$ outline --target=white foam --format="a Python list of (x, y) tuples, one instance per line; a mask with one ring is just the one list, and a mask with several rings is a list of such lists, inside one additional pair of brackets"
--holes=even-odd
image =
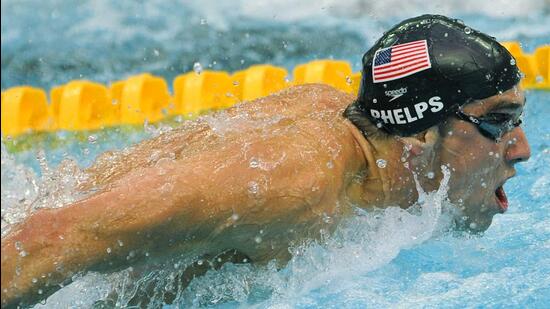
[(1, 143), (1, 187), (2, 235), (8, 232), (10, 225), (19, 222), (25, 218), (30, 211), (32, 202), (37, 198), (39, 189), (38, 185), (39, 181), (35, 173), (30, 169), (22, 165), (16, 163), (14, 158), (7, 151), (3, 142)]
[(2, 235), (8, 232), (11, 225), (19, 222), (30, 215), (34, 211), (41, 208), (54, 208), (61, 207), (83, 197), (84, 192), (79, 192), (76, 189), (80, 182), (85, 180), (85, 176), (74, 160), (66, 159), (54, 169), (50, 168), (47, 162), (44, 151), (38, 151), (35, 155), (41, 170), (41, 176), (39, 176), (30, 169), (21, 164), (17, 163), (12, 155), (8, 153), (2, 141), (2, 159), (1, 163), (2, 177), (1, 199), (2, 223)]
[(43, 303), (35, 305), (33, 308), (72, 308), (76, 309), (91, 308), (97, 300), (106, 298), (113, 288), (108, 276), (103, 275), (96, 273), (90, 273), (85, 276), (78, 278), (71, 284), (63, 288), (61, 293), (56, 293), (51, 296)]

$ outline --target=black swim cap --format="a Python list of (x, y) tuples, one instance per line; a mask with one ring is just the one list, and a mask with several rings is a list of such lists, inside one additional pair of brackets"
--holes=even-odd
[(519, 82), (521, 75), (513, 57), (496, 39), (466, 26), (461, 21), (438, 15), (424, 15), (403, 21), (384, 34), (363, 57), (363, 68), (361, 85), (357, 102), (359, 108), (371, 122), (390, 133), (405, 136), (423, 131), (445, 119), (459, 107), (474, 100), (486, 98), (508, 90)]

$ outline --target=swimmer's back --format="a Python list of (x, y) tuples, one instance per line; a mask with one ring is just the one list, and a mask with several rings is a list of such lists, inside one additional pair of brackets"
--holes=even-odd
[(336, 116), (340, 116), (344, 110), (355, 98), (351, 95), (324, 84), (307, 84), (305, 85), (295, 86), (274, 94), (235, 106), (229, 111), (239, 112), (243, 110), (256, 112), (260, 114), (265, 113), (296, 119), (310, 117), (314, 117), (321, 114)]
[(175, 160), (183, 160), (198, 153), (212, 151), (233, 142), (244, 145), (260, 139), (266, 140), (278, 135), (306, 134), (309, 140), (303, 142), (315, 143), (315, 139), (326, 140), (342, 140), (339, 135), (348, 133), (342, 116), (343, 110), (355, 99), (351, 95), (326, 85), (318, 84), (308, 84), (289, 88), (278, 93), (249, 102), (243, 102), (231, 108), (206, 115), (192, 121), (187, 121), (180, 127), (154, 138), (142, 142), (122, 152), (108, 152), (99, 157), (95, 164), (89, 170), (90, 180), (81, 187), (86, 190), (101, 187), (121, 178), (127, 173), (138, 168), (152, 165), (164, 158)]

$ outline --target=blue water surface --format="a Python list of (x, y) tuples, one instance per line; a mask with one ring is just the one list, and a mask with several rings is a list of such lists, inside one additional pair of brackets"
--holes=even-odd
[[(550, 10), (543, 1), (524, 1), (520, 4), (499, 0), (490, 6), (471, 1), (446, 1), (426, 3), (422, 1), (387, 1), (380, 3), (365, 1), (352, 1), (343, 4), (336, 1), (295, 3), (283, 0), (267, 2), (221, 1), (69, 1), (2, 1), (1, 41), (2, 89), (23, 84), (48, 88), (75, 79), (87, 79), (107, 83), (139, 73), (150, 72), (170, 80), (177, 75), (191, 70), (194, 63), (199, 62), (206, 68), (232, 72), (259, 63), (270, 63), (292, 69), (296, 64), (319, 58), (345, 59), (359, 71), (361, 56), (385, 29), (404, 18), (424, 13), (442, 13), (463, 19), (466, 24), (495, 36), (502, 41), (517, 40), (528, 53), (550, 41)], [(518, 175), (505, 185), (511, 208), (506, 214), (496, 216), (491, 227), (482, 236), (454, 235), (437, 236), (422, 242), (402, 245), (389, 253), (360, 254), (356, 271), (349, 271), (348, 261), (339, 256), (339, 251), (314, 247), (307, 249), (304, 256), (278, 272), (269, 269), (257, 270), (250, 266), (229, 265), (194, 282), (188, 291), (190, 299), (186, 306), (288, 308), (550, 308), (550, 112), (550, 92), (528, 91), (524, 127), (532, 149), (532, 159), (517, 166)], [(154, 127), (135, 131), (116, 128), (107, 131), (82, 133), (58, 132), (54, 139), (63, 141), (53, 146), (43, 139), (22, 152), (8, 154), (13, 161), (4, 164), (6, 153), (2, 151), (2, 168), (28, 167), (40, 177), (41, 172), (37, 155), (42, 151), (49, 166), (54, 169), (62, 159), (73, 158), (81, 168), (89, 166), (98, 155), (108, 150), (121, 149), (156, 134)], [(43, 307), (53, 308), (64, 307), (89, 308), (94, 301), (102, 298), (99, 289), (121, 279), (91, 275), (59, 291)], [(18, 187), (18, 178), (5, 178), (2, 173), (2, 191)], [(358, 243), (350, 240), (342, 246), (351, 254)], [(391, 243), (399, 237), (393, 234), (380, 241)]]

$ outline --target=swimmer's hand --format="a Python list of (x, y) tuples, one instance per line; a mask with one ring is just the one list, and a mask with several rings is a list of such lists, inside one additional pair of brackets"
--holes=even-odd
[[(275, 251), (272, 246), (278, 246), (288, 255), (289, 228), (296, 230), (298, 226), (315, 226), (311, 221), (319, 220), (322, 213), (331, 213), (341, 188), (347, 166), (341, 160), (327, 167), (332, 157), (325, 148), (321, 150), (317, 141), (309, 136), (298, 138), (294, 136), (277, 136), (267, 140), (249, 138), (244, 152), (242, 143), (223, 144), (178, 161), (165, 160), (153, 166), (135, 169), (113, 183), (103, 191), (77, 203), (61, 208), (38, 211), (21, 224), (14, 227), (9, 235), (2, 239), (2, 306), (30, 305), (50, 295), (62, 286), (71, 282), (73, 276), (90, 270), (111, 271), (132, 265), (140, 260), (164, 254), (169, 251), (187, 254), (216, 254), (228, 248), (234, 248), (252, 257), (261, 257), (260, 246), (266, 245), (265, 252)], [(260, 168), (251, 167), (250, 161), (253, 156), (274, 164)], [(253, 240), (261, 228), (265, 242), (259, 244)], [(320, 135), (318, 126), (315, 133)]]

